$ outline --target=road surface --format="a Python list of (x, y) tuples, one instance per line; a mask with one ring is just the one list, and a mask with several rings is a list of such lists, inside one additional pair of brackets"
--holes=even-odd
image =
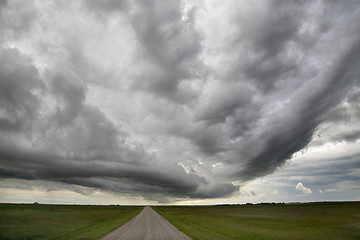
[(192, 239), (177, 229), (163, 217), (154, 211), (151, 207), (147, 206), (136, 216), (131, 220), (117, 229), (101, 238), (101, 240), (123, 240), (140, 239), (154, 239), (158, 240), (163, 239), (188, 240)]

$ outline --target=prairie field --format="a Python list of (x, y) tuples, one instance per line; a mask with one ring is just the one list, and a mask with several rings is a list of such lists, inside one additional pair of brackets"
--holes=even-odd
[(74, 239), (82, 239), (84, 240), (97, 239), (125, 223), (135, 216), (141, 211), (143, 207), (123, 206), (98, 206), (76, 205), (51, 205), (19, 204), (0, 204), (0, 240), (24, 240), (47, 239), (67, 240)]
[(297, 204), (263, 205), (225, 206), (168, 206), (154, 207), (152, 208), (165, 217), (175, 226), (193, 239), (243, 239), (260, 240), (270, 239), (313, 240), (360, 240), (360, 202), (334, 202), (332, 203), (307, 203)]
[[(202, 239), (285, 239), (298, 240), (302, 239), (311, 240), (338, 240), (342, 239), (351, 240), (360, 239), (360, 202), (333, 202), (331, 203), (311, 203), (271, 205), (214, 206), (158, 206), (152, 208), (166, 218), (180, 230), (195, 240)], [(143, 207), (135, 206), (48, 205), (20, 204), (0, 204), (0, 240), (71, 239), (97, 239), (127, 222), (141, 211)]]

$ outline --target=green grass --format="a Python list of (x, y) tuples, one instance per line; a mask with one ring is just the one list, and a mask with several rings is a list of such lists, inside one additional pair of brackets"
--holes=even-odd
[(0, 204), (0, 240), (24, 240), (47, 239), (61, 240), (80, 239), (88, 240), (91, 239), (97, 239), (127, 222), (141, 211), (143, 207), (119, 206), (90, 206), (68, 205), (41, 205), (19, 204)]
[(234, 206), (190, 206), (154, 207), (152, 208), (165, 217), (174, 225), (179, 229), (194, 239), (250, 239), (254, 240), (267, 239), (315, 240), (338, 240), (342, 239), (347, 240), (360, 240), (360, 202), (345, 202), (343, 203), (322, 203), (300, 204), (270, 205)]

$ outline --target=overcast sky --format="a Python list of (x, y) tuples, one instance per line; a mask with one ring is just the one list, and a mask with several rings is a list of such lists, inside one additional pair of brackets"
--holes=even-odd
[(122, 0), (84, 0), (72, 1), (0, 0), (0, 202), (15, 202), (121, 204), (195, 204), (340, 200), (360, 200), (360, 1), (297, 1), (149, 0), (138, 1)]

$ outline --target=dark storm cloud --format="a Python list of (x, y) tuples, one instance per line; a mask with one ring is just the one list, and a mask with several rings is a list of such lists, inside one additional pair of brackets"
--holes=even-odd
[(199, 60), (199, 55), (201, 51), (201, 34), (195, 28), (194, 18), (195, 8), (184, 10), (180, 0), (162, 1), (153, 0), (149, 1), (137, 1), (133, 2), (123, 1), (84, 1), (85, 4), (93, 13), (108, 14), (114, 13), (114, 11), (125, 11), (129, 16), (129, 20), (131, 24), (143, 51), (138, 61), (143, 62), (146, 71), (140, 71), (134, 85), (136, 89), (152, 92), (154, 95), (164, 97), (175, 101), (186, 102), (189, 96), (188, 92), (183, 92), (191, 89), (182, 89), (180, 85), (182, 81), (188, 80), (199, 74), (201, 64)]
[[(29, 57), (25, 56), (15, 49), (4, 49), (1, 53), (3, 64), (1, 64), (1, 88), (2, 106), (1, 125), (3, 132), (0, 147), (0, 157), (1, 161), (0, 174), (2, 178), (18, 178), (32, 180), (38, 179), (62, 182), (120, 192), (134, 193), (139, 191), (145, 194), (158, 193), (176, 197), (188, 197), (203, 198), (225, 196), (230, 194), (237, 188), (231, 184), (223, 183), (211, 183), (194, 172), (186, 173), (183, 168), (175, 164), (168, 164), (160, 165), (140, 146), (133, 148), (123, 145), (128, 133), (114, 126), (99, 109), (84, 102), (87, 93), (85, 84), (74, 72), (64, 69), (45, 73), (46, 79), (41, 79), (36, 68)], [(32, 133), (28, 138), (32, 146), (21, 146), (20, 141), (30, 129)], [(41, 104), (53, 105), (52, 113), (45, 115), (41, 114)], [(6, 132), (13, 129), (24, 131), (18, 135)], [(39, 97), (45, 97), (42, 103)]]
[(201, 42), (200, 33), (194, 29), (193, 9), (186, 15), (186, 19), (183, 19), (185, 13), (181, 10), (181, 1), (175, 0), (173, 1), (144, 1), (133, 4), (134, 12), (131, 16), (131, 22), (140, 42), (143, 46), (146, 54), (142, 56), (148, 58), (149, 71), (142, 73), (136, 83), (136, 87), (142, 89), (150, 91), (157, 95), (172, 99), (183, 101), (188, 99), (183, 99), (179, 90), (179, 85), (181, 81), (194, 77), (199, 69), (198, 55), (201, 49)]
[(77, 117), (83, 106), (83, 102), (85, 98), (86, 94), (86, 88), (82, 82), (74, 73), (63, 70), (62, 72), (56, 73), (55, 72), (54, 76), (49, 76), (51, 79), (51, 89), (54, 93), (57, 98), (57, 102), (64, 102), (62, 110), (59, 106), (56, 114), (55, 119), (60, 124), (66, 124), (72, 121), (76, 117)]
[(314, 145), (320, 146), (329, 143), (349, 143), (356, 142), (360, 137), (360, 124), (359, 126), (360, 114), (359, 97), (360, 97), (358, 85), (355, 85), (348, 93), (345, 99), (336, 107), (332, 109), (326, 117), (323, 125), (319, 127), (315, 135), (315, 137), (312, 143)]
[(303, 102), (296, 99), (294, 104), (290, 104), (297, 108), (295, 112), (293, 112), (291, 117), (294, 119), (286, 125), (285, 122), (281, 129), (276, 129), (276, 132), (268, 132), (267, 134), (271, 136), (268, 140), (264, 149), (259, 155), (249, 161), (245, 169), (239, 173), (239, 176), (246, 179), (264, 175), (271, 172), (285, 160), (290, 158), (292, 154), (302, 149), (309, 143), (316, 128), (324, 119), (326, 114), (332, 107), (337, 105), (344, 97), (347, 91), (355, 84), (359, 83), (360, 71), (360, 43), (356, 43), (346, 55), (342, 58), (338, 59), (338, 66), (331, 72), (326, 76), (327, 80), (320, 89), (309, 94), (306, 100)]
[(230, 85), (223, 84), (215, 85), (210, 93), (206, 97), (205, 104), (201, 107), (197, 113), (196, 119), (205, 121), (210, 124), (224, 122), (227, 117), (235, 115), (237, 110), (246, 108), (252, 100), (252, 96), (254, 95), (255, 91), (248, 85), (241, 83), (237, 83), (233, 85), (229, 84)]
[(356, 85), (349, 93), (345, 100), (344, 99), (344, 104), (342, 104), (335, 108), (331, 111), (326, 119), (327, 122), (341, 123), (342, 122), (351, 122), (351, 121), (360, 119), (360, 108), (359, 104), (360, 100), (360, 88)]
[[(359, 118), (359, 90), (360, 48), (357, 23), (359, 6), (356, 2), (342, 3), (329, 3), (318, 1), (268, 1), (257, 5), (234, 2), (224, 12), (204, 13), (202, 6), (186, 1), (109, 1), (74, 2), (66, 4), (50, 2), (46, 5), (28, 2), (20, 9), (21, 1), (0, 2), (1, 19), (0, 84), (0, 178), (15, 178), (62, 183), (142, 196), (163, 201), (168, 197), (214, 198), (228, 196), (239, 190), (232, 181), (246, 181), (269, 174), (309, 144), (317, 130), (325, 125)], [(327, 135), (327, 142), (356, 142), (360, 133), (353, 128), (334, 135)], [(217, 21), (212, 27), (211, 17)]]
[[(326, 69), (321, 76), (305, 73), (311, 69), (304, 68), (299, 58), (290, 52), (302, 51), (306, 52), (304, 40), (306, 34), (303, 29), (310, 16), (307, 8), (312, 6), (312, 2), (299, 4), (292, 2), (270, 1), (267, 11), (271, 9), (272, 14), (260, 16), (256, 19), (250, 18), (255, 21), (252, 28), (242, 26), (239, 37), (235, 37), (235, 46), (239, 53), (247, 54), (247, 58), (240, 56), (234, 63), (226, 76), (233, 81), (256, 80), (257, 90), (266, 91), (251, 99), (246, 106), (246, 110), (236, 105), (227, 105), (215, 112), (221, 114), (225, 126), (229, 124), (232, 128), (230, 135), (235, 141), (232, 147), (228, 148), (232, 154), (230, 158), (232, 165), (237, 165), (243, 168), (234, 175), (238, 178), (248, 180), (271, 173), (280, 166), (295, 153), (308, 145), (315, 131), (325, 118), (328, 111), (335, 107), (345, 98), (347, 93), (353, 86), (358, 84), (359, 74), (359, 51), (358, 36), (352, 32), (346, 39), (350, 39), (350, 47), (344, 47), (339, 55), (335, 60), (332, 69)], [(314, 47), (321, 42), (322, 29), (316, 25), (313, 35), (317, 42), (313, 43)], [(333, 36), (342, 37), (342, 32), (334, 27)], [(312, 79), (316, 79), (321, 86), (311, 84)], [(349, 21), (351, 31), (355, 30), (353, 22)], [(227, 95), (226, 98), (219, 98), (219, 102), (227, 98), (231, 99), (231, 95)], [(240, 103), (235, 97), (239, 97), (234, 94), (233, 102)], [(341, 10), (341, 4), (333, 6)], [(251, 48), (243, 50), (244, 46)], [(316, 22), (311, 24), (324, 24)]]
[[(268, 91), (274, 88), (277, 82), (286, 79), (292, 72), (296, 71), (297, 67), (296, 63), (286, 53), (291, 46), (290, 45), (296, 38), (304, 17), (306, 2), (298, 1), (269, 1), (264, 4), (268, 5), (265, 13), (261, 11), (252, 13), (257, 16), (249, 15), (240, 15), (234, 20), (239, 27), (239, 36), (234, 41), (234, 48), (245, 45), (249, 48), (247, 62), (235, 62), (241, 66), (235, 66), (234, 70), (229, 77), (235, 79), (244, 74), (248, 79), (256, 81), (261, 90)], [(251, 27), (247, 26), (251, 23)]]
[(38, 107), (40, 100), (38, 95), (44, 86), (39, 77), (37, 69), (31, 64), (31, 59), (24, 55), (16, 49), (0, 49), (0, 105), (1, 109), (0, 122), (0, 128), (4, 130), (18, 130), (31, 128), (32, 123), (37, 116)]
[[(74, 159), (63, 156), (57, 156), (50, 152), (40, 152), (24, 151), (16, 148), (16, 152), (3, 148), (1, 152), (2, 165), (0, 169), (0, 176), (3, 178), (18, 178), (32, 180), (38, 179), (61, 182), (96, 188), (118, 192), (132, 193), (140, 191), (142, 194), (161, 193), (168, 196), (179, 197), (209, 198), (226, 196), (233, 192), (236, 188), (230, 184), (217, 184), (213, 185), (202, 178), (194, 172), (186, 174), (182, 168), (178, 166), (157, 166), (148, 159), (150, 163), (125, 163), (120, 160), (122, 156), (118, 155), (108, 156), (80, 156)], [(145, 156), (137, 156), (143, 159)]]

